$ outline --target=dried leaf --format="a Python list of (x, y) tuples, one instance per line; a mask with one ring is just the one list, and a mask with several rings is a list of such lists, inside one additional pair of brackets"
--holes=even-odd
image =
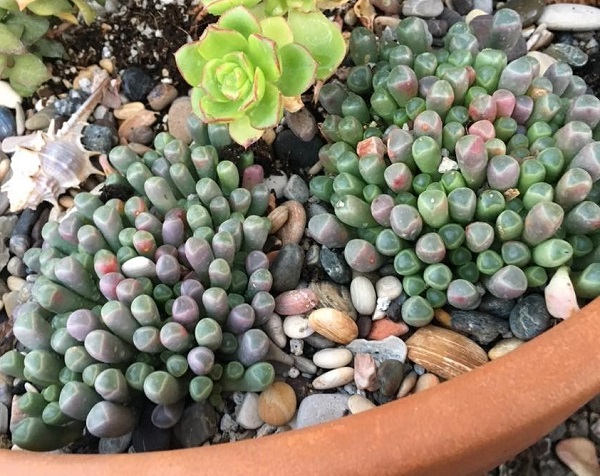
[(353, 9), (357, 17), (360, 21), (362, 25), (372, 31), (376, 14), (375, 10), (373, 6), (369, 0), (358, 0), (354, 6)]
[(283, 96), (283, 105), (284, 109), (292, 113), (296, 112), (303, 108), (304, 104), (300, 96)]

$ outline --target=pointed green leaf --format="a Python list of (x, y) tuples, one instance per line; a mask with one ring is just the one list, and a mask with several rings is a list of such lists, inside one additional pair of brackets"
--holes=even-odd
[(213, 25), (209, 25), (204, 32), (197, 44), (198, 51), (206, 60), (223, 58), (227, 54), (233, 52), (245, 52), (247, 49), (247, 42), (241, 33), (233, 30), (223, 29)]
[(22, 42), (11, 31), (6, 25), (0, 23), (0, 54), (18, 55), (21, 54), (26, 53), (26, 49)]
[(229, 124), (229, 134), (234, 141), (246, 148), (261, 138), (264, 132), (263, 130), (256, 129), (251, 126), (247, 116), (244, 116), (239, 119)]
[(258, 4), (262, 0), (202, 0), (202, 3), (206, 8), (208, 12), (214, 15), (221, 15), (232, 8), (242, 5), (250, 8)]
[(246, 8), (239, 6), (225, 12), (220, 18), (218, 22), (218, 26), (225, 29), (229, 29), (237, 31), (247, 38), (252, 34), (260, 32), (260, 25), (258, 19)]
[(276, 126), (281, 119), (283, 112), (283, 98), (281, 92), (273, 85), (267, 82), (265, 90), (265, 93), (262, 100), (249, 112), (248, 116), (250, 120), (250, 125), (255, 128), (260, 129), (264, 129)]
[(41, 84), (51, 77), (44, 63), (36, 56), (32, 54), (25, 54), (13, 57), (14, 63), (13, 67), (9, 71), (9, 77), (11, 85), (16, 91), (23, 96), (31, 96)]
[(306, 48), (295, 43), (291, 43), (280, 49), (280, 53), (282, 61), (282, 75), (278, 83), (279, 88), (284, 96), (295, 96), (301, 94), (307, 90), (314, 80), (316, 72), (318, 68), (318, 64)]
[(37, 40), (33, 46), (32, 45), (31, 51), (35, 53), (39, 56), (50, 58), (69, 58), (62, 43), (44, 37)]
[(346, 45), (342, 36), (340, 29), (320, 12), (304, 13), (296, 11), (290, 11), (288, 15), (288, 23), (293, 35), (294, 41), (307, 48), (319, 65), (315, 78), (322, 80), (326, 79), (333, 74), (342, 61), (346, 53)]
[(36, 0), (33, 2), (28, 4), (26, 8), (36, 15), (45, 16), (49, 16), (56, 15), (62, 13), (71, 12), (73, 9), (71, 4), (66, 0)]
[(317, 10), (317, 4), (316, 0), (288, 0), (288, 8), (294, 10), (298, 10), (302, 12), (311, 12)]
[(192, 110), (199, 118), (205, 122), (203, 114), (200, 107), (201, 101), (202, 96), (205, 94), (201, 88), (195, 86), (192, 90), (190, 95)]
[(264, 19), (260, 22), (262, 33), (262, 35), (276, 42), (278, 49), (285, 45), (294, 41), (293, 33), (285, 19), (282, 17), (276, 16), (278, 17), (269, 17)]
[(245, 101), (240, 105), (240, 110), (245, 112), (254, 107), (263, 99), (265, 93), (266, 83), (264, 76), (261, 70), (257, 68), (254, 75), (251, 94), (247, 97)]
[(13, 12), (17, 12), (19, 11), (19, 7), (16, 1), (14, 0), (0, 0), (0, 8)]
[(202, 56), (198, 48), (198, 42), (194, 42), (186, 44), (179, 48), (175, 55), (176, 63), (179, 70), (186, 82), (195, 87), (200, 84), (203, 69), (207, 61)]
[(50, 24), (48, 19), (41, 17), (18, 12), (12, 14), (5, 22), (6, 26), (22, 41), (25, 46), (31, 45), (44, 36), (48, 30)]
[(280, 57), (277, 52), (277, 44), (272, 40), (263, 36), (253, 34), (248, 39), (248, 55), (255, 66), (259, 67), (263, 72), (267, 81), (272, 82), (277, 82), (282, 74)]
[(220, 90), (220, 85), (217, 79), (217, 69), (223, 65), (223, 61), (216, 59), (214, 60), (210, 60), (205, 66), (202, 72), (201, 83), (202, 89), (211, 97), (215, 100), (220, 101), (226, 101), (227, 99)]

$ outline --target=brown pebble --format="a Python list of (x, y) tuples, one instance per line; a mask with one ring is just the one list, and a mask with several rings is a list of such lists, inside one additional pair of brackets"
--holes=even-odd
[(133, 116), (125, 120), (120, 126), (118, 132), (119, 138), (127, 142), (132, 142), (131, 137), (135, 129), (145, 126), (152, 126), (156, 121), (156, 113), (148, 110), (142, 109), (144, 110), (139, 111)]
[(149, 145), (153, 141), (155, 134), (151, 127), (147, 126), (142, 126), (136, 128), (131, 131), (129, 138), (130, 142), (139, 143), (145, 145)]
[(147, 98), (150, 108), (156, 111), (160, 111), (164, 109), (168, 106), (177, 98), (178, 94), (177, 89), (173, 85), (166, 83), (160, 83), (152, 89), (148, 95)]
[(275, 299), (275, 312), (280, 315), (285, 316), (289, 315), (302, 314), (309, 312), (318, 304), (318, 299), (314, 292), (307, 288), (286, 291), (278, 295)]
[(309, 323), (310, 327), (320, 334), (333, 341), (340, 344), (348, 344), (358, 336), (358, 328), (356, 324), (347, 314), (332, 308), (322, 308), (314, 311), (309, 315)]
[(269, 213), (268, 217), (271, 222), (270, 234), (277, 232), (285, 223), (287, 221), (289, 213), (289, 208), (282, 206), (280, 206), (275, 208), (272, 212)]
[(131, 102), (121, 106), (120, 108), (114, 110), (113, 114), (116, 119), (122, 120), (126, 120), (131, 118), (135, 116), (145, 109), (144, 103), (140, 102)]
[(395, 322), (388, 318), (378, 320), (373, 322), (369, 333), (366, 339), (373, 340), (382, 340), (390, 336), (400, 336), (405, 334), (409, 331), (409, 327), (403, 322)]
[(511, 352), (522, 345), (525, 342), (516, 338), (507, 338), (509, 339), (504, 339), (498, 342), (493, 348), (488, 351), (488, 356), (491, 360), (495, 360)]
[(167, 122), (169, 133), (186, 144), (187, 145), (192, 142), (192, 138), (187, 126), (187, 119), (193, 113), (190, 97), (179, 97), (172, 103), (168, 111), (168, 118)]
[(416, 384), (418, 379), (418, 374), (414, 371), (410, 371), (404, 378), (399, 388), (396, 398), (401, 398), (406, 396), (412, 391)]
[(285, 382), (274, 382), (272, 385), (261, 393), (258, 399), (258, 412), (261, 419), (266, 423), (275, 426), (281, 426), (287, 424), (293, 417), (296, 411), (297, 402), (296, 395), (293, 388)]
[(276, 235), (281, 241), (283, 245), (290, 243), (299, 243), (302, 238), (303, 238), (307, 220), (306, 212), (303, 206), (300, 202), (293, 200), (289, 200), (280, 205), (288, 208), (288, 219), (281, 228), (277, 231)]
[(445, 310), (437, 308), (434, 312), (434, 319), (441, 325), (446, 328), (451, 329), (451, 315), (447, 312)]
[(368, 316), (363, 315), (357, 319), (358, 333), (358, 338), (367, 338), (371, 330), (373, 323), (372, 319)]
[(349, 397), (348, 402), (348, 407), (351, 413), (351, 414), (355, 414), (363, 412), (372, 409), (376, 407), (376, 405), (365, 397), (360, 395), (356, 394)]
[(427, 373), (419, 377), (414, 388), (414, 392), (415, 394), (433, 387), (440, 383), (440, 380), (435, 374)]
[(375, 391), (379, 388), (379, 383), (377, 377), (377, 366), (372, 355), (363, 353), (357, 353), (354, 358), (354, 380), (357, 388), (362, 390)]

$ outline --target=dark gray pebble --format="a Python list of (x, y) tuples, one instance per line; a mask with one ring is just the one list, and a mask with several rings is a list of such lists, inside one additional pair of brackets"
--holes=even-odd
[(89, 96), (89, 94), (81, 90), (75, 89), (71, 89), (68, 93), (67, 97), (55, 101), (54, 106), (57, 113), (61, 116), (67, 118), (73, 115), (81, 106)]
[(401, 295), (392, 301), (391, 302), (386, 312), (386, 316), (390, 319), (395, 322), (400, 322), (402, 319), (401, 309), (404, 302), (408, 299), (408, 295), (403, 292), (402, 291)]
[(20, 214), (14, 229), (12, 235), (29, 235), (34, 225), (38, 219), (42, 212), (45, 206), (38, 206), (35, 210), (28, 208), (24, 209)]
[(132, 101), (143, 101), (154, 87), (154, 83), (151, 77), (141, 69), (136, 67), (126, 68), (121, 75), (122, 87), (123, 92), (128, 99)]
[(461, 332), (471, 335), (475, 341), (484, 345), (494, 341), (498, 336), (507, 337), (511, 336), (509, 325), (507, 321), (483, 312), (475, 311), (464, 311), (454, 310), (450, 312), (451, 318), (450, 324), (452, 329)]
[(463, 21), (462, 16), (454, 10), (445, 7), (442, 12), (442, 14), (437, 17), (438, 20), (442, 20), (446, 22), (448, 28), (457, 23)]
[(536, 22), (536, 21), (541, 15), (546, 5), (545, 0), (508, 0), (504, 6), (517, 12), (521, 18), (522, 26), (526, 27)]
[(373, 321), (370, 316), (360, 315), (356, 321), (358, 329), (358, 337), (363, 339), (367, 337), (371, 329)]
[(8, 108), (4, 106), (0, 106), (0, 141), (4, 140), (7, 137), (15, 136), (17, 135), (15, 118), (12, 111)]
[(473, 0), (452, 0), (452, 5), (455, 10), (461, 15), (465, 15), (470, 12), (473, 8)]
[(448, 29), (448, 23), (444, 20), (432, 19), (428, 19), (427, 23), (429, 31), (434, 38), (439, 38), (443, 37), (446, 33)]
[(174, 435), (184, 448), (198, 447), (215, 435), (218, 427), (219, 417), (213, 406), (209, 403), (205, 401), (199, 403), (195, 403), (186, 408), (180, 421), (174, 428)]
[(272, 290), (278, 293), (294, 289), (298, 286), (304, 260), (304, 251), (298, 244), (290, 243), (283, 246), (272, 263), (270, 269), (273, 279)]
[(530, 340), (542, 333), (550, 327), (551, 317), (546, 307), (545, 301), (544, 297), (538, 294), (532, 294), (521, 299), (515, 306), (511, 312), (510, 317), (510, 327), (515, 337), (524, 340)]
[(380, 387), (380, 391), (384, 396), (391, 397), (395, 396), (400, 386), (404, 376), (404, 365), (401, 361), (392, 359), (382, 361), (377, 370), (377, 376)]
[(292, 130), (284, 130), (278, 134), (273, 144), (273, 150), (276, 158), (289, 166), (295, 171), (311, 167), (318, 161), (318, 153), (321, 147), (326, 143), (317, 135), (311, 140), (306, 142), (296, 136)]
[(143, 411), (140, 420), (133, 433), (132, 438), (132, 446), (137, 453), (144, 452), (157, 451), (170, 449), (172, 437), (172, 429), (161, 429), (155, 426), (150, 419), (153, 411), (154, 405), (147, 405)]
[(107, 127), (94, 124), (90, 124), (84, 128), (81, 141), (83, 146), (87, 149), (91, 151), (101, 152), (107, 154), (109, 153), (115, 143), (114, 144), (112, 131)]
[(482, 298), (481, 302), (478, 308), (479, 311), (488, 313), (499, 318), (508, 319), (511, 311), (516, 304), (516, 300), (512, 299), (497, 298), (490, 293), (486, 293)]
[(349, 284), (352, 278), (352, 271), (342, 254), (331, 250), (326, 247), (321, 247), (320, 259), (321, 265), (326, 274), (330, 277), (331, 280), (339, 284)]
[(139, 143), (144, 145), (148, 145), (154, 140), (155, 134), (151, 127), (147, 126), (141, 126), (133, 129), (129, 138), (131, 142)]
[(10, 237), (9, 244), (9, 250), (16, 256), (22, 258), (24, 254), (31, 246), (31, 242), (30, 238), (26, 235), (22, 234), (17, 234), (19, 235), (14, 235)]

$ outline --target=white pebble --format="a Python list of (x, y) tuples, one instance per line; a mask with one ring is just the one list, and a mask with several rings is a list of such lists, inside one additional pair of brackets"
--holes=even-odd
[(360, 413), (371, 409), (376, 407), (376, 405), (365, 397), (360, 395), (353, 395), (349, 397), (348, 403), (348, 407), (351, 413), (354, 414)]
[(290, 316), (286, 316), (283, 322), (283, 330), (286, 336), (293, 339), (303, 339), (313, 334), (314, 330), (309, 326), (309, 322), (307, 318), (302, 315), (292, 315)]
[(246, 429), (251, 430), (259, 429), (265, 422), (260, 418), (258, 410), (258, 395), (255, 393), (249, 392), (246, 393), (242, 402), (236, 409), (236, 420), (239, 425)]
[(354, 377), (354, 369), (351, 367), (341, 367), (324, 373), (313, 380), (312, 384), (315, 390), (322, 390), (331, 389), (345, 385), (353, 381)]
[(538, 24), (545, 23), (548, 30), (563, 31), (592, 31), (600, 28), (600, 9), (591, 6), (565, 3), (566, 4), (555, 4), (546, 6), (541, 16), (537, 22)]
[(357, 276), (352, 281), (350, 287), (351, 300), (357, 312), (364, 315), (372, 315), (375, 310), (376, 304), (376, 295), (375, 288), (369, 279), (363, 276)]
[(386, 276), (379, 279), (376, 284), (375, 287), (377, 294), (377, 298), (386, 298), (390, 300), (393, 300), (400, 296), (402, 292), (402, 286), (401, 282), (397, 277), (393, 276)]
[(321, 368), (328, 369), (333, 369), (343, 367), (349, 364), (352, 360), (353, 356), (350, 350), (343, 348), (331, 348), (329, 349), (323, 349), (316, 352), (313, 356), (313, 360), (314, 364)]

